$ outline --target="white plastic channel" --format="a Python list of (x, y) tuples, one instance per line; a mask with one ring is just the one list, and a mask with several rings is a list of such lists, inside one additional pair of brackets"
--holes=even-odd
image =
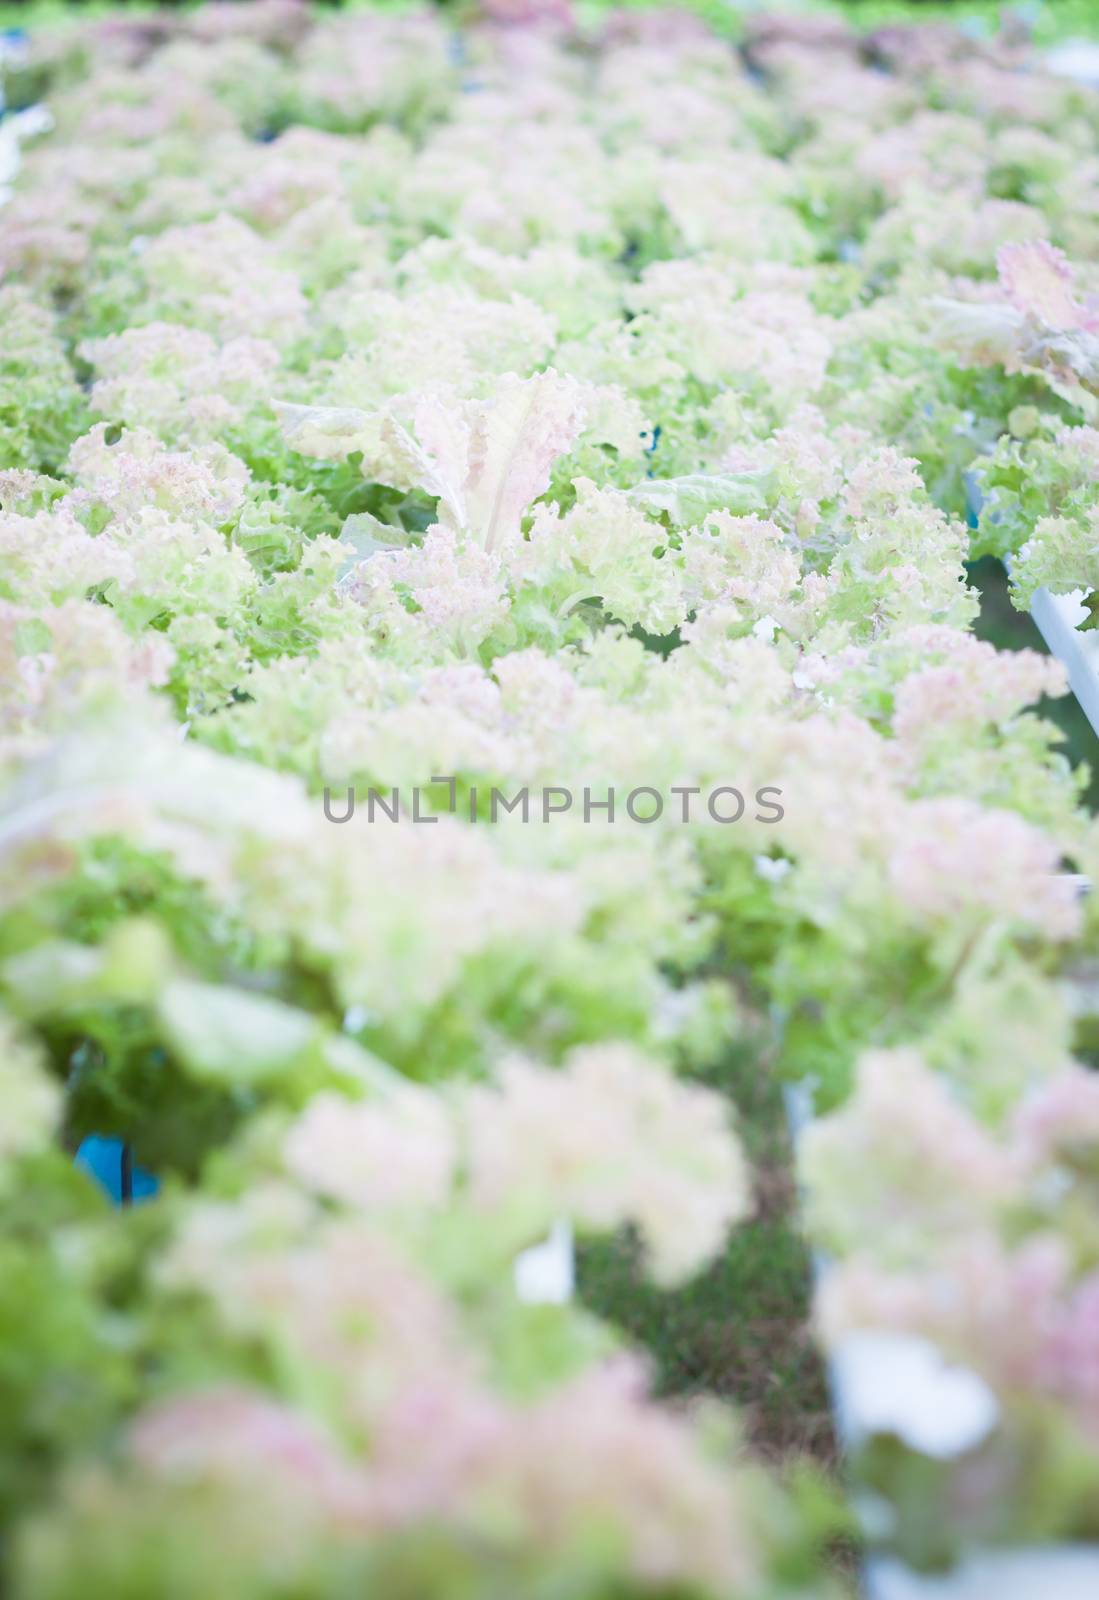
[[(1077, 628), (1086, 615), (1081, 591), (1056, 597), (1043, 588), (1034, 595), (1030, 611), (1049, 649), (1065, 666), (1072, 689), (1095, 731), (1099, 734), (1099, 638), (1094, 633), (1080, 634)], [(1099, 39), (1074, 37), (1065, 40), (1045, 52), (1045, 69), (1055, 75), (1072, 79), (1099, 91)]]
[[(893, 1557), (873, 1555), (863, 1563), (860, 1587), (864, 1600), (1099, 1600), (1099, 1546), (1053, 1545), (973, 1552), (947, 1574), (920, 1574)], [(851, 1357), (829, 1360), (827, 1374), (836, 1434), (843, 1454), (851, 1454), (875, 1429), (873, 1420), (865, 1413), (858, 1383), (853, 1383)], [(919, 1405), (939, 1408), (946, 1422), (956, 1401), (958, 1370), (943, 1366), (941, 1373), (921, 1374)], [(784, 1090), (788, 1124), (794, 1145), (813, 1118), (813, 1094), (809, 1086), (798, 1084)], [(814, 1252), (813, 1275), (817, 1281), (829, 1270), (827, 1258)]]
[(1031, 605), (1031, 614), (1049, 649), (1064, 664), (1071, 688), (1094, 730), (1099, 734), (1099, 632), (1080, 633), (1079, 624), (1087, 618), (1083, 590), (1058, 597), (1043, 588), (1034, 595)]

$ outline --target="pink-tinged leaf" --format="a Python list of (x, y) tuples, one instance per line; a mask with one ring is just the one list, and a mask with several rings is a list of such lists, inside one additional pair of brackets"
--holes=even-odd
[(465, 484), (468, 472), (471, 446), (471, 427), (462, 409), (433, 395), (425, 395), (419, 400), (415, 408), (414, 427), (419, 450), (430, 465), (422, 480), (424, 486), (439, 497), (440, 520), (456, 529), (466, 525)]
[(1019, 311), (1055, 328), (1071, 328), (1079, 325), (1082, 312), (1073, 292), (1073, 271), (1063, 252), (1043, 240), (1004, 245), (998, 254), (997, 263), (1000, 283), (1010, 303)]
[(465, 486), (466, 524), (487, 551), (516, 538), (523, 513), (532, 501), (548, 489), (553, 462), (572, 447), (584, 426), (584, 386), (550, 369), (525, 380), (511, 375), (502, 379), (492, 402), (479, 408), (472, 420), (469, 462)]
[(938, 297), (929, 303), (936, 316), (935, 339), (944, 348), (951, 350), (962, 365), (1001, 365), (1010, 372), (1018, 369), (1026, 324), (1023, 314), (1013, 305), (1003, 302), (993, 303), (983, 300), (963, 301)]
[(427, 394), (418, 400), (409, 429), (389, 409), (369, 412), (352, 408), (275, 404), (285, 437), (294, 449), (323, 458), (344, 459), (355, 450), (361, 451), (363, 476), (401, 488), (419, 487), (439, 499), (439, 520), (450, 529), (470, 534), (487, 552), (517, 537), (526, 507), (548, 489), (553, 461), (572, 448), (584, 427), (589, 400), (597, 393), (591, 386), (549, 370), (528, 378), (504, 375), (490, 401), (457, 403)]
[(344, 459), (353, 452), (376, 448), (379, 425), (375, 417), (359, 408), (303, 405), (273, 400), (272, 406), (287, 443), (294, 449), (319, 459)]
[(482, 11), (487, 21), (500, 25), (518, 27), (540, 27), (548, 25), (555, 25), (567, 28), (574, 26), (575, 18), (570, 0), (482, 0)]

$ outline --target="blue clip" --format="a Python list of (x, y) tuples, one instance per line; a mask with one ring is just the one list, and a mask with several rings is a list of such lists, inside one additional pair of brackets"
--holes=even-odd
[(159, 1181), (154, 1175), (132, 1164), (129, 1148), (123, 1140), (110, 1136), (91, 1135), (84, 1139), (76, 1152), (75, 1164), (90, 1175), (102, 1188), (115, 1205), (121, 1206), (150, 1198), (159, 1190)]

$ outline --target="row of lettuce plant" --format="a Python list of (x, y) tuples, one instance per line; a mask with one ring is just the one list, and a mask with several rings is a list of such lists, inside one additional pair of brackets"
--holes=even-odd
[[(1096, 912), (1068, 876), (1094, 870), (1099, 836), (1037, 700), (1065, 690), (1056, 662), (980, 642), (965, 564), (975, 549), (1013, 555), (1016, 592), (1099, 587), (1094, 548), (1099, 100), (1040, 71), (1019, 41), (760, 19), (739, 55), (684, 13), (629, 13), (580, 29), (562, 6), (496, 5), (460, 32), (433, 12), (316, 15), (286, 0), (43, 31), (8, 62), (10, 102), (43, 101), (53, 131), (28, 141), (0, 219), (0, 651), (3, 655), (0, 982), (4, 1011), (0, 1309), (6, 1583), (19, 1600), (88, 1596), (594, 1595), (824, 1596), (838, 1583), (814, 1555), (823, 1516), (752, 1466), (725, 1415), (659, 1406), (614, 1332), (575, 1304), (517, 1294), (512, 1262), (562, 1220), (582, 1234), (635, 1227), (658, 1283), (686, 1281), (751, 1210), (751, 1175), (706, 1069), (766, 1014), (782, 1019), (781, 1071), (812, 1086), (821, 1119), (804, 1148), (811, 1225), (836, 1260), (817, 1312), (826, 1348), (888, 1337), (965, 1366), (972, 1426), (943, 1435), (887, 1409), (861, 1464), (881, 1533), (915, 1563), (945, 1563), (974, 1541), (1087, 1538), (1099, 1531), (1099, 1298)], [(156, 1203), (110, 1217), (68, 1155), (89, 1132), (120, 1134), (163, 1183)]]

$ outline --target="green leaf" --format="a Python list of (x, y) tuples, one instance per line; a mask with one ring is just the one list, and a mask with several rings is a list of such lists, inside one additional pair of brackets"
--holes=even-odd
[(399, 547), (406, 541), (402, 539), (400, 530), (386, 524), (369, 512), (360, 512), (346, 517), (339, 539), (340, 544), (347, 547), (348, 554), (338, 570), (337, 581), (344, 578), (364, 561), (380, 551)]
[(318, 1023), (310, 1015), (276, 1000), (227, 987), (177, 979), (166, 987), (159, 1002), (159, 1016), (167, 1042), (184, 1065), (194, 1076), (228, 1084), (253, 1085), (281, 1076), (299, 1060), (317, 1036)]
[(16, 625), (13, 634), (14, 654), (20, 658), (48, 652), (52, 646), (52, 637), (49, 627), (42, 619), (35, 617), (21, 619)]
[(0, 976), (10, 1005), (22, 1016), (32, 1017), (54, 1015), (83, 1006), (106, 1004), (143, 1004), (151, 1001), (168, 973), (172, 958), (169, 940), (157, 924), (141, 917), (120, 922), (99, 946), (63, 940), (46, 941), (9, 958), (0, 970)]
[(629, 500), (647, 512), (665, 514), (675, 527), (697, 527), (713, 511), (728, 510), (737, 515), (759, 515), (768, 512), (774, 493), (774, 474), (769, 468), (726, 474), (691, 474), (676, 478), (646, 480), (627, 491)]

